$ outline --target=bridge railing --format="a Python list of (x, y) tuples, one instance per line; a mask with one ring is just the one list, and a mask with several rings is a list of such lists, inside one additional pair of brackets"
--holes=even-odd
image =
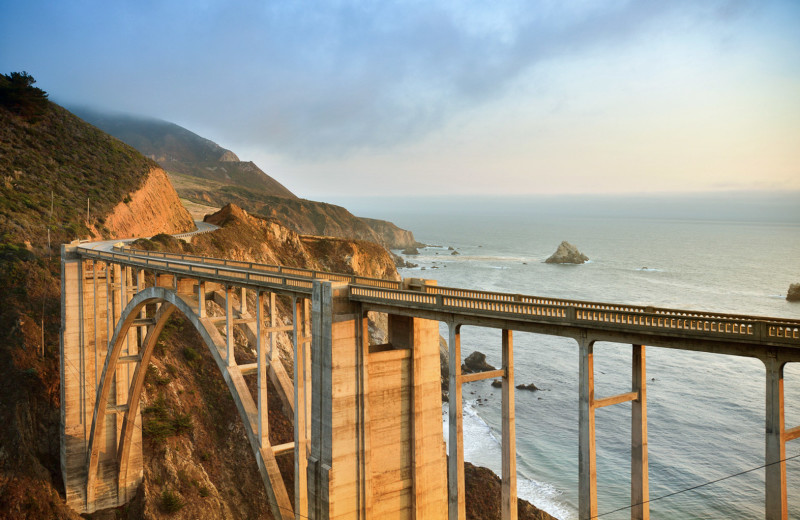
[(147, 268), (174, 274), (184, 273), (198, 278), (224, 282), (238, 282), (256, 286), (263, 286), (273, 288), (287, 288), (293, 292), (312, 293), (313, 281), (307, 278), (300, 278), (278, 273), (272, 275), (255, 271), (235, 269), (227, 266), (199, 265), (189, 263), (143, 257), (123, 253), (100, 251), (89, 249), (81, 249), (81, 255), (88, 258), (118, 263), (135, 267)]
[(418, 290), (401, 290), (401, 282), (299, 268), (198, 256), (139, 250), (115, 245), (114, 252), (81, 249), (85, 256), (217, 280), (243, 282), (248, 284), (283, 287), (296, 292), (311, 293), (314, 278), (350, 283), (350, 295), (353, 300), (422, 309), (445, 313), (558, 323), (568, 326), (602, 328), (612, 330), (675, 333), (696, 337), (772, 343), (800, 346), (800, 321), (752, 316), (562, 299), (427, 285), (420, 286)]
[(301, 268), (217, 258), (194, 255), (190, 255), (142, 250), (133, 248), (129, 246), (114, 246), (114, 250), (127, 255), (144, 256), (163, 259), (239, 268), (252, 271), (265, 271), (285, 276), (346, 282), (355, 284), (397, 289), (401, 288), (401, 283), (397, 281), (353, 275)]
[(727, 314), (715, 314), (671, 309), (629, 306), (568, 300), (562, 300), (432, 286), (425, 286), (422, 292), (351, 286), (350, 295), (353, 300), (370, 303), (408, 306), (436, 312), (542, 322), (558, 323), (568, 326), (630, 331), (634, 329), (649, 333), (661, 332), (743, 342), (767, 341), (800, 346), (800, 322), (789, 320)]

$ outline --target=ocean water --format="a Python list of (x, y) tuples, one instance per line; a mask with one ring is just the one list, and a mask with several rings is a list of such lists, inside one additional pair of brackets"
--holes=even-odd
[[(402, 227), (413, 230), (418, 241), (439, 246), (421, 249), (419, 256), (407, 257), (421, 267), (401, 270), (402, 276), (437, 279), (440, 285), (605, 302), (614, 302), (800, 319), (800, 304), (785, 301), (788, 284), (800, 282), (800, 222), (764, 223), (613, 218), (558, 218), (461, 212), (453, 215), (417, 211), (384, 215)], [(658, 497), (761, 466), (764, 462), (765, 369), (760, 361), (726, 356), (647, 347), (648, 427), (651, 511), (653, 518), (763, 518), (764, 469), (662, 499)], [(577, 518), (578, 462), (578, 347), (573, 340), (515, 332), (515, 376), (517, 383), (535, 383), (542, 391), (516, 393), (518, 494), (562, 520)], [(598, 505), (603, 520), (630, 518), (629, 510), (605, 514), (629, 505), (630, 467), (630, 403), (596, 410)], [(465, 459), (500, 472), (500, 391), (484, 381), (463, 386)], [(600, 397), (630, 391), (630, 345), (602, 343), (595, 345), (596, 394)], [(491, 365), (501, 366), (500, 331), (465, 326), (462, 330), (462, 356), (479, 349)], [(800, 425), (800, 366), (788, 365), (785, 374), (786, 428)], [(581, 266), (551, 265), (542, 263), (566, 239), (592, 259)], [(800, 518), (800, 458), (787, 461), (790, 518)], [(800, 440), (787, 444), (787, 458), (800, 454)], [(453, 246), (461, 254), (452, 255), (447, 246)]]

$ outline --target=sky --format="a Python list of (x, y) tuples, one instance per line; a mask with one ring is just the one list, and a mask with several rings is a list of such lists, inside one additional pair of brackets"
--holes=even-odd
[(57, 103), (158, 118), (179, 124), (253, 161), (299, 196), (320, 200), (353, 196), (627, 194), (772, 191), (800, 191), (800, 2), (791, 0), (551, 1), (338, 1), (318, 2), (239, 0), (144, 0), (111, 2), (100, 0), (0, 0), (0, 72), (27, 70)]

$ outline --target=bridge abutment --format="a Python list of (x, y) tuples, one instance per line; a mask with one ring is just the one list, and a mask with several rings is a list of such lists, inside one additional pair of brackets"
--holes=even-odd
[[(128, 475), (123, 479), (118, 476), (117, 450), (131, 374), (126, 366), (116, 374), (117, 380), (109, 395), (109, 408), (104, 418), (104, 437), (98, 441), (101, 445), (95, 490), (87, 494), (87, 452), (100, 376), (107, 357), (109, 332), (116, 325), (121, 311), (130, 299), (134, 288), (128, 284), (132, 277), (129, 268), (122, 268), (99, 261), (82, 259), (75, 253), (76, 245), (62, 245), (62, 320), (60, 346), (61, 370), (61, 466), (67, 504), (79, 512), (88, 512), (121, 505), (131, 499), (142, 479), (141, 434), (141, 417), (137, 413), (136, 422), (139, 427), (133, 435)], [(126, 341), (125, 355), (135, 355), (137, 351), (136, 331), (134, 329)]]

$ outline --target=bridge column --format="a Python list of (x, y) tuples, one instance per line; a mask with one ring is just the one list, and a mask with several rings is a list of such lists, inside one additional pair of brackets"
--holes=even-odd
[(266, 293), (261, 290), (257, 291), (256, 326), (257, 376), (257, 391), (258, 397), (257, 402), (259, 415), (258, 422), (258, 433), (259, 443), (262, 448), (269, 443), (267, 380), (267, 371), (266, 354), (264, 346), (264, 342), (263, 309), (266, 298)]
[[(311, 386), (311, 356), (310, 303), (307, 298), (293, 297), (293, 309), (294, 391), (294, 432), (295, 454), (295, 515), (297, 519), (307, 518), (309, 509), (307, 484), (310, 430)], [(276, 315), (274, 306), (271, 310), (271, 319)]]
[(767, 520), (786, 520), (788, 516), (788, 509), (786, 480), (785, 447), (786, 437), (784, 415), (784, 363), (780, 361), (775, 353), (771, 353), (764, 361), (766, 366), (766, 454), (765, 461), (767, 465), (766, 470), (765, 486), (766, 496), (765, 512)]
[(649, 520), (649, 470), (647, 432), (646, 377), (645, 354), (645, 345), (632, 345), (632, 391), (639, 396), (632, 401), (631, 437), (631, 520)]
[(513, 340), (512, 331), (504, 329), (502, 333), (502, 366), (504, 373), (502, 380), (502, 475), (501, 516), (502, 520), (514, 520), (518, 519), (517, 502), (516, 440), (515, 435), (515, 418), (513, 352)]
[(449, 323), (449, 388), (448, 463), (448, 520), (465, 520), (465, 491), (464, 474), (462, 389), (461, 384), (461, 363), (460, 324)]
[(234, 325), (233, 306), (233, 286), (226, 285), (225, 290), (225, 306), (226, 328), (226, 351), (225, 360), (227, 366), (232, 366), (236, 364), (235, 360), (234, 349), (235, 344), (233, 334)]
[(273, 292), (269, 292), (269, 312), (270, 326), (268, 357), (271, 363), (273, 360), (273, 355), (277, 334), (274, 329), (277, 327), (277, 314), (278, 310), (276, 304), (276, 294)]
[(579, 520), (588, 520), (597, 516), (596, 467), (595, 423), (594, 396), (593, 349), (594, 342), (584, 337), (579, 342), (580, 357), (579, 364)]
[(198, 317), (202, 319), (207, 316), (206, 311), (206, 282), (200, 279), (197, 284), (198, 300)]

